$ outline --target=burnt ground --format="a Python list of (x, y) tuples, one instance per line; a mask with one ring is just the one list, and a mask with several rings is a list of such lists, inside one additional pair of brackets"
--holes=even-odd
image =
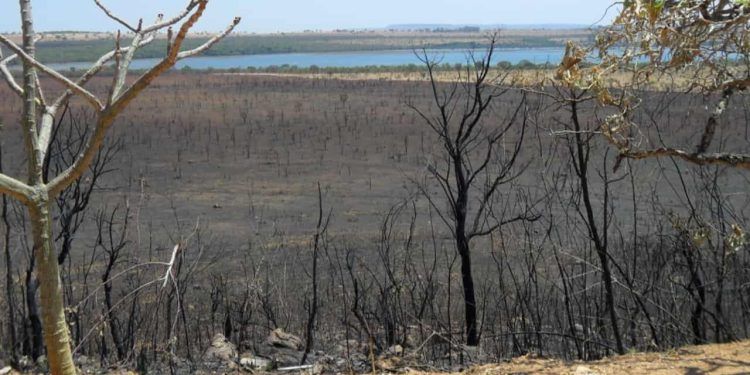
[[(377, 240), (381, 220), (390, 207), (416, 194), (415, 182), (425, 177), (427, 163), (440, 163), (440, 148), (429, 128), (406, 103), (428, 110), (432, 105), (428, 84), (382, 80), (360, 80), (312, 79), (291, 77), (172, 73), (162, 78), (133, 103), (113, 128), (110, 139), (122, 141), (123, 147), (111, 164), (113, 171), (103, 178), (93, 206), (121, 204), (139, 208), (141, 226), (168, 242), (160, 246), (171, 248), (170, 242), (200, 221), (227, 247), (236, 249), (255, 242), (273, 247), (306, 243), (314, 230), (317, 207), (317, 182), (321, 184), (326, 202), (333, 211), (331, 234), (367, 241)], [(551, 146), (561, 138), (551, 135), (569, 115), (546, 104), (537, 107), (537, 98), (530, 98), (533, 115), (519, 165), (529, 166), (521, 178), (505, 189), (510, 197), (515, 189), (539, 190), (541, 182), (565, 161), (560, 145)], [(678, 168), (668, 163), (645, 162), (636, 166), (639, 175), (635, 182), (646, 197), (655, 189), (660, 195), (658, 204), (678, 210), (685, 205), (678, 187), (654, 182), (668, 177)], [(21, 102), (4, 88), (0, 88), (0, 116), (6, 124), (3, 136), (6, 168), (16, 172), (22, 171), (24, 159), (19, 157), (20, 133), (16, 123)], [(673, 133), (688, 139), (701, 129), (680, 122), (686, 119), (701, 124), (701, 114), (690, 113), (697, 103), (693, 99), (674, 102), (664, 117), (674, 118)], [(503, 124), (521, 97), (513, 91), (500, 99), (495, 109), (487, 116), (489, 124)], [(747, 128), (721, 129), (726, 144), (747, 147)], [(744, 200), (744, 175), (732, 175), (725, 194)], [(607, 158), (596, 165), (597, 170), (612, 169), (614, 155), (602, 146), (596, 151)], [(82, 123), (91, 122), (90, 114), (75, 108), (70, 112)], [(92, 83), (93, 89), (102, 92), (110, 80), (106, 76)], [(632, 206), (622, 203), (623, 216), (631, 217)], [(625, 183), (612, 185), (614, 189), (629, 190)], [(743, 111), (732, 114), (742, 121)], [(424, 209), (428, 205), (422, 200), (417, 203)], [(640, 206), (646, 215), (650, 208)], [(82, 240), (94, 238), (84, 234)]]

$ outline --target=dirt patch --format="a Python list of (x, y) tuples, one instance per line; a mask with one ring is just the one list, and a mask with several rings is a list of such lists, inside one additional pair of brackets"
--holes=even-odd
[[(750, 374), (750, 341), (735, 343), (687, 347), (662, 353), (639, 353), (613, 357), (593, 362), (566, 362), (557, 360), (541, 359), (526, 356), (518, 358), (503, 364), (488, 365), (475, 367), (463, 373), (469, 375), (510, 374), (573, 374), (577, 375), (616, 374)], [(424, 372), (414, 372), (410, 374), (428, 375)]]

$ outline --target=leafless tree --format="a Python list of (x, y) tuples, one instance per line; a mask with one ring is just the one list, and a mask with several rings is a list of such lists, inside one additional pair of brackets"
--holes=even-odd
[[(605, 167), (598, 172), (601, 182), (602, 199), (599, 206), (593, 196), (595, 189), (591, 186), (595, 183), (592, 177), (592, 152), (594, 152), (595, 133), (591, 128), (590, 122), (583, 118), (583, 108), (594, 100), (594, 96), (587, 90), (580, 90), (574, 87), (566, 87), (556, 86), (553, 81), (550, 92), (556, 104), (568, 111), (570, 116), (568, 121), (557, 120), (562, 128), (555, 131), (559, 134), (566, 137), (568, 154), (571, 159), (570, 163), (577, 182), (577, 191), (575, 195), (582, 201), (575, 204), (575, 209), (585, 226), (589, 238), (598, 256), (602, 282), (604, 286), (606, 311), (608, 315), (616, 349), (619, 354), (624, 354), (625, 350), (620, 329), (615, 300), (615, 295), (612, 270), (613, 266), (609, 234), (614, 214), (611, 199), (611, 185), (622, 180), (625, 176), (610, 176)], [(606, 164), (607, 158), (606, 151), (600, 158)]]
[(430, 194), (430, 187), (425, 184), (417, 184), (452, 234), (461, 262), (461, 273), (464, 297), (466, 342), (468, 346), (478, 346), (480, 337), (477, 324), (477, 306), (471, 257), (472, 240), (489, 235), (509, 223), (532, 218), (526, 212), (516, 217), (493, 220), (494, 211), (493, 207), (502, 187), (517, 178), (525, 168), (516, 166), (525, 135), (527, 114), (524, 96), (511, 111), (506, 123), (501, 125), (488, 124), (487, 118), (493, 111), (496, 100), (511, 90), (504, 82), (507, 75), (492, 76), (495, 72), (491, 66), (496, 40), (494, 35), (485, 54), (481, 58), (470, 52), (465, 70), (460, 70), (451, 82), (443, 84), (436, 75), (436, 69), (439, 63), (424, 51), (420, 57), (426, 67), (431, 87), (432, 98), (436, 111), (432, 113), (408, 104), (416, 112), (435, 134), (442, 149), (439, 162), (431, 163), (427, 166), (429, 174), (438, 184), (448, 205), (448, 210)]
[(310, 275), (312, 287), (312, 298), (305, 303), (308, 305), (308, 318), (305, 330), (305, 338), (306, 336), (304, 351), (300, 363), (304, 364), (314, 344), (314, 334), (317, 314), (319, 306), (318, 287), (319, 281), (318, 268), (320, 249), (326, 239), (325, 237), (331, 216), (332, 210), (329, 210), (328, 214), (324, 216), (323, 205), (323, 197), (320, 183), (318, 183), (318, 218), (316, 227), (316, 231), (313, 237), (312, 250), (312, 267)]

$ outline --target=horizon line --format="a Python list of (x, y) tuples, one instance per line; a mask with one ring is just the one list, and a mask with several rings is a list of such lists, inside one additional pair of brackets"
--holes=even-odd
[[(552, 28), (557, 29), (580, 29), (582, 30), (605, 26), (595, 24), (589, 25), (581, 23), (515, 23), (467, 24), (459, 23), (455, 24), (445, 23), (399, 23), (384, 26), (374, 27), (336, 28), (330, 29), (308, 29), (264, 31), (237, 30), (232, 34), (249, 34), (262, 35), (304, 33), (328, 33), (374, 31), (423, 31), (419, 28), (429, 29), (429, 28), (452, 27), (458, 28), (465, 27), (477, 27), (482, 31), (501, 30), (504, 28), (511, 28), (515, 30)], [(37, 30), (36, 34), (75, 33), (106, 34), (117, 33), (117, 30), (81, 30), (72, 29), (68, 30)], [(191, 35), (217, 33), (223, 30), (201, 30), (190, 33)], [(21, 34), (21, 30), (11, 31), (0, 31), (3, 35)], [(446, 30), (447, 32), (454, 31), (461, 32), (458, 30)]]

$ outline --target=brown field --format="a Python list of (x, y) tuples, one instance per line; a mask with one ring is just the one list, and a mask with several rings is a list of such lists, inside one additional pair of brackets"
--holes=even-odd
[[(414, 182), (425, 176), (425, 161), (438, 156), (439, 148), (431, 131), (407, 105), (410, 100), (419, 107), (429, 109), (431, 105), (426, 76), (419, 74), (376, 76), (363, 75), (183, 74), (174, 73), (161, 79), (129, 108), (113, 129), (111, 138), (123, 140), (125, 146), (113, 165), (117, 172), (105, 179), (97, 200), (113, 203), (123, 199), (143, 203), (142, 214), (154, 228), (168, 228), (176, 225), (175, 219), (193, 223), (198, 220), (232, 247), (254, 242), (261, 233), (277, 238), (267, 243), (283, 246), (284, 240), (309, 235), (313, 230), (316, 207), (316, 184), (320, 182), (335, 214), (331, 234), (371, 242), (379, 236), (379, 222), (390, 207), (416, 195)], [(6, 95), (5, 120), (9, 138), (13, 137), (19, 102)], [(530, 80), (552, 75), (550, 71), (520, 71), (511, 73), (507, 81)], [(553, 126), (539, 123), (533, 137), (546, 143), (555, 140)], [(518, 183), (520, 187), (533, 187), (540, 177), (538, 168), (531, 168)], [(511, 94), (490, 121), (500, 121), (506, 117), (516, 94)], [(440, 72), (437, 79), (449, 83), (454, 76), (449, 72)], [(537, 165), (544, 160), (529, 156), (529, 161)], [(10, 165), (19, 165), (23, 161), (10, 157)], [(96, 88), (108, 82), (103, 78), (92, 85)], [(418, 200), (424, 210), (427, 202)]]

